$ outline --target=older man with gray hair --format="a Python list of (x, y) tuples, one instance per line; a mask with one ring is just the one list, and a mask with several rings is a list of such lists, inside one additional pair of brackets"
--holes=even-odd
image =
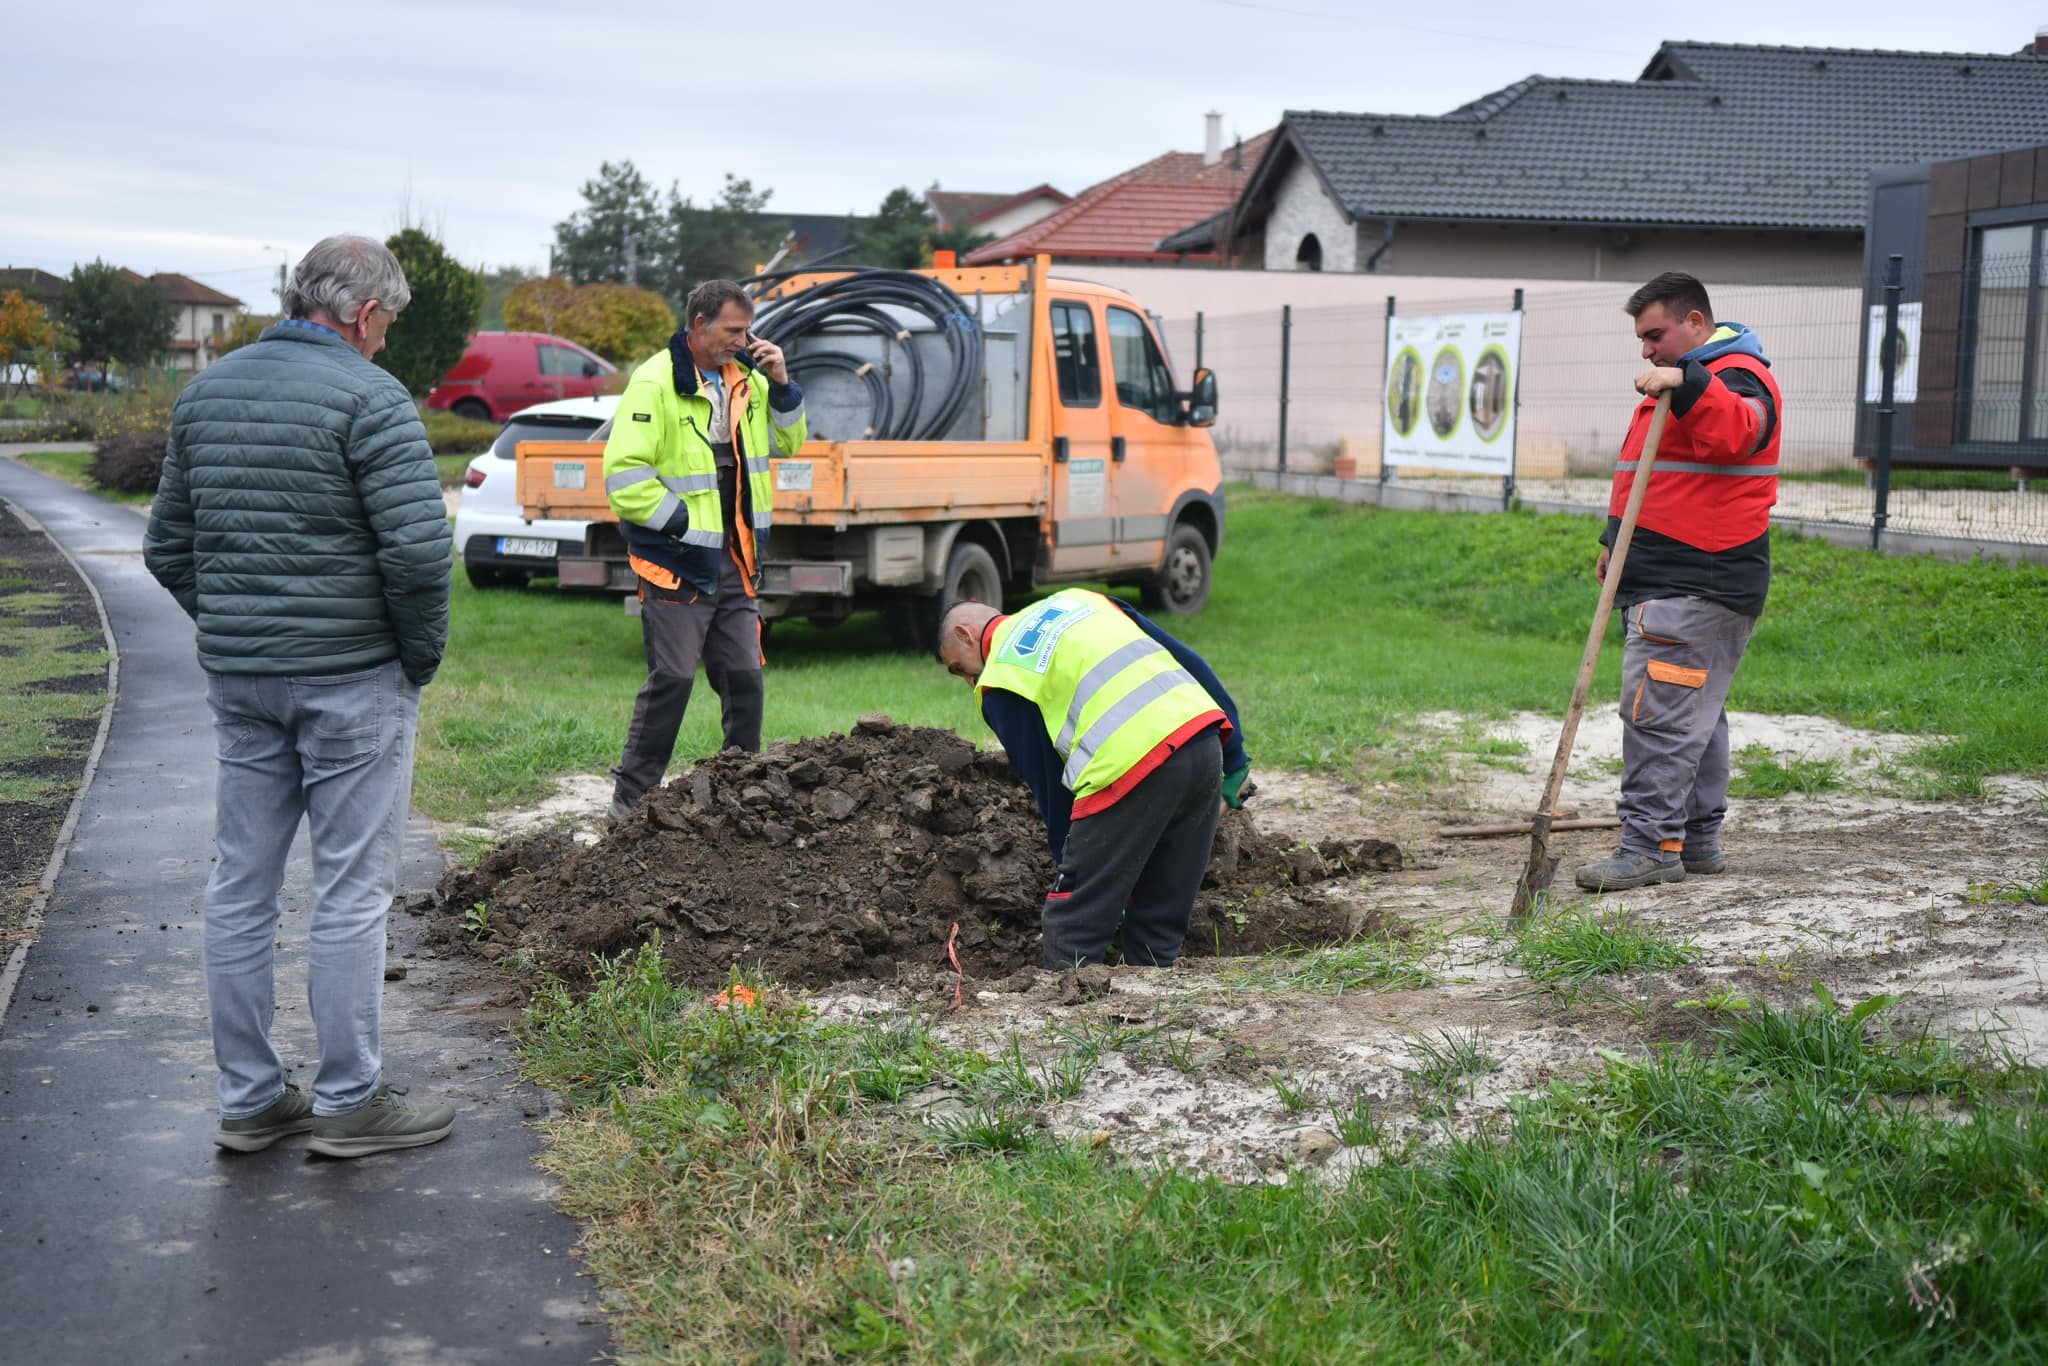
[[(436, 673), (446, 643), (451, 539), (428, 441), (410, 395), (393, 376), (370, 362), (411, 295), (398, 260), (376, 240), (343, 234), (322, 240), (298, 263), (282, 298), (288, 317), (195, 377), (180, 394), (144, 549), (147, 567), (194, 619), (217, 743), (216, 864), (205, 897), (205, 966), (217, 1065), (221, 1147), (248, 1153), (309, 1130), (311, 1150), (346, 1158), (439, 1141), (453, 1129), (453, 1108), (409, 1099), (382, 1076), (380, 1022), (386, 928), (409, 803), (420, 690)], [(274, 949), (286, 855), (302, 817), (311, 829), (314, 904), (309, 936), (309, 997), (321, 1058), (310, 1098), (290, 1080), (268, 1035), (274, 1012)]]

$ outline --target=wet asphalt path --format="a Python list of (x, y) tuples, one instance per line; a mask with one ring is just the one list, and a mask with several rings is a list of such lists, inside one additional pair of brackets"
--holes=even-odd
[[(455, 1135), (436, 1147), (342, 1162), (311, 1156), (294, 1139), (255, 1156), (225, 1154), (213, 1147), (214, 1080), (201, 959), (200, 903), (212, 860), (212, 735), (189, 621), (141, 565), (142, 515), (0, 459), (0, 496), (25, 508), (82, 563), (102, 594), (120, 654), (120, 692), (107, 743), (36, 943), (0, 1030), (0, 1359), (29, 1362), (395, 1363), (585, 1361), (607, 1349), (594, 1289), (569, 1253), (577, 1230), (549, 1205), (550, 1184), (531, 1162), (546, 1098), (511, 1072), (501, 1012), (416, 951), (421, 921), (394, 910), (392, 963), (411, 965), (410, 976), (385, 988), (384, 1042), (387, 1077), (458, 1105)], [(316, 1053), (303, 990), (309, 875), (303, 832), (284, 887), (275, 1038), (299, 1080), (309, 1086)], [(409, 828), (401, 888), (427, 887), (440, 871), (430, 826), (416, 815)]]

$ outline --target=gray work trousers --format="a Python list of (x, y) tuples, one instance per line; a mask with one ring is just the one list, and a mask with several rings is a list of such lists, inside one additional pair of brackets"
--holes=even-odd
[(1618, 807), (1624, 848), (1641, 853), (1671, 852), (1684, 848), (1700, 855), (1718, 849), (1730, 775), (1730, 746), (1725, 704), (1732, 679), (1757, 620), (1699, 597), (1673, 597), (1632, 604), (1627, 608), (1621, 703), (1624, 769)]
[(614, 770), (615, 795), (633, 803), (663, 780), (701, 663), (722, 704), (723, 746), (759, 751), (764, 705), (760, 620), (757, 600), (746, 592), (742, 571), (729, 553), (722, 559), (717, 593), (704, 595), (685, 582), (678, 590), (662, 590), (643, 582), (641, 615), (648, 676), (638, 694), (620, 762)]
[(1112, 805), (1073, 822), (1063, 848), (1059, 876), (1042, 905), (1043, 965), (1056, 971), (1103, 961), (1120, 928), (1123, 961), (1140, 966), (1171, 966), (1179, 956), (1210, 854), (1221, 811), (1222, 748), (1214, 728), (1197, 734)]

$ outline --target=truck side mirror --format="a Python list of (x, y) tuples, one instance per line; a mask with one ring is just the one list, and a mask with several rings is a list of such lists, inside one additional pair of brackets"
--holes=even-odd
[(1215, 425), (1218, 409), (1218, 392), (1216, 379), (1212, 370), (1205, 367), (1195, 371), (1188, 396), (1187, 421), (1190, 426), (1204, 428)]

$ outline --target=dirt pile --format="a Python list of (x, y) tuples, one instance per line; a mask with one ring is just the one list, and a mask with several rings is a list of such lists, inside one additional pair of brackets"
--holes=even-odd
[[(593, 847), (553, 832), (500, 847), (469, 870), (451, 870), (434, 893), (435, 937), (496, 959), (517, 949), (549, 971), (579, 980), (590, 952), (615, 953), (660, 934), (673, 969), (699, 985), (722, 981), (735, 963), (799, 986), (927, 974), (944, 966), (953, 925), (961, 964), (971, 978), (990, 979), (1039, 962), (1038, 908), (1054, 873), (1035, 803), (1000, 753), (982, 753), (949, 731), (901, 726), (877, 714), (862, 718), (853, 732), (776, 745), (759, 755), (722, 752), (660, 789)], [(1351, 913), (1314, 890), (1314, 884), (1345, 874), (1400, 868), (1400, 850), (1384, 841), (1352, 838), (1311, 847), (1260, 834), (1240, 813), (1226, 813), (1186, 944), (1190, 954), (1237, 954), (1342, 939)]]

